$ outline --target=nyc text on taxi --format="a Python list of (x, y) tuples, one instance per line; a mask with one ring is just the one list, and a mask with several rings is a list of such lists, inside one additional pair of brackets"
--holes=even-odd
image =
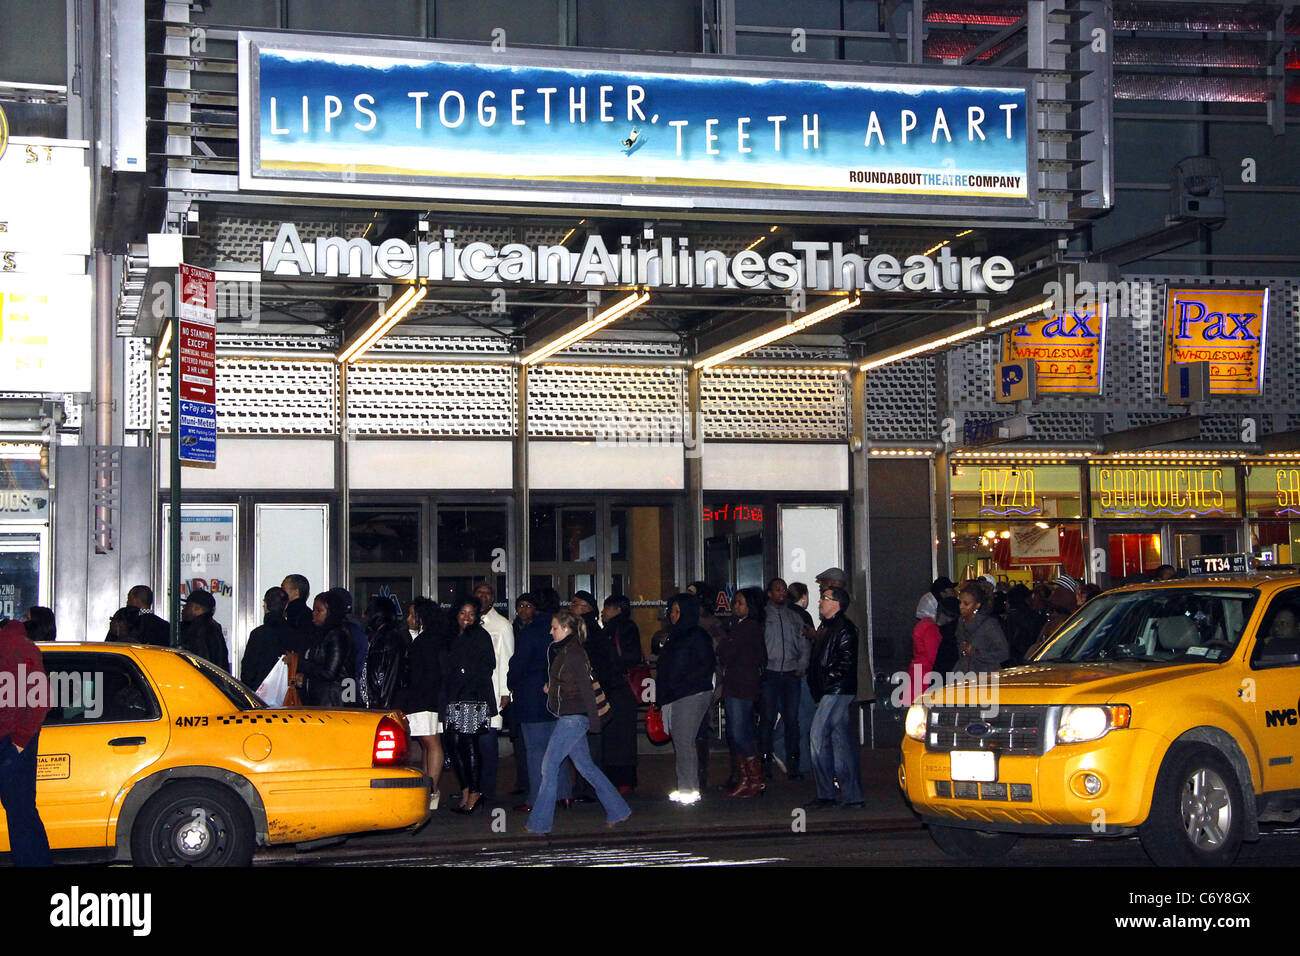
[(1294, 819), (1300, 809), (1300, 575), (1252, 574), (1192, 578), (1117, 589), (1090, 600), (1028, 664), (1002, 671), (992, 700), (978, 700), (968, 680), (930, 691), (908, 711), (899, 777), (905, 794), (942, 848), (959, 857), (995, 858), (1007, 853), (1021, 834), (1113, 836), (1137, 833), (1147, 854), (1157, 863), (1171, 865), (1226, 864), (1234, 860), (1243, 841), (1258, 840), (1260, 818)]
[[(41, 646), (53, 705), (39, 737), (37, 804), (53, 849), (98, 850), (111, 859), (130, 859), (138, 865), (248, 865), (256, 845), (295, 844), (351, 833), (404, 828), (421, 824), (427, 817), (427, 779), (418, 771), (403, 766), (407, 732), (402, 715), (363, 710), (271, 709), (223, 671), (182, 651), (125, 645), (52, 643)], [(7, 830), (0, 827), (0, 851), (8, 851)]]

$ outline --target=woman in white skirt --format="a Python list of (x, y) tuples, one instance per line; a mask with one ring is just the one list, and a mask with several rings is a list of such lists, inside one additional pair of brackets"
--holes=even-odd
[(417, 597), (408, 604), (407, 624), (414, 637), (408, 656), (408, 685), (399, 691), (394, 705), (406, 713), (411, 736), (418, 739), (423, 757), (424, 774), (430, 778), (429, 810), (437, 810), (439, 803), (439, 782), (444, 762), (442, 735), (444, 728), (440, 715), (443, 709), (442, 694), (443, 659), (446, 651), (446, 616), (436, 602), (424, 597)]

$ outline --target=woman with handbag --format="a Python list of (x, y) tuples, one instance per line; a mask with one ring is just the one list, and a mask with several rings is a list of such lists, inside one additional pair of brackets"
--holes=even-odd
[(456, 606), (455, 631), (448, 650), (444, 674), (444, 744), (461, 787), (461, 803), (452, 811), (464, 815), (473, 813), (481, 801), (482, 766), (477, 737), (489, 728), (491, 719), (497, 712), (496, 697), (492, 679), (496, 664), (490, 635), (481, 625), (481, 605), (475, 597), (462, 599)]
[(662, 709), (667, 732), (671, 735), (675, 752), (678, 788), (669, 795), (670, 800), (688, 806), (700, 800), (700, 779), (699, 757), (695, 742), (712, 697), (716, 659), (711, 638), (699, 624), (699, 606), (694, 595), (685, 593), (674, 596), (669, 603), (669, 631), (659, 651), (657, 663), (656, 698)]
[(723, 671), (722, 690), (726, 716), (726, 732), (733, 763), (733, 776), (738, 780), (727, 796), (743, 798), (758, 796), (765, 791), (756, 740), (755, 706), (760, 694), (761, 679), (766, 663), (766, 648), (764, 624), (764, 593), (758, 587), (747, 587), (738, 592), (733, 601), (733, 613), (736, 619), (718, 645), (718, 661)]
[(630, 808), (614, 786), (592, 761), (586, 739), (589, 732), (600, 732), (601, 720), (589, 661), (583, 647), (586, 638), (584, 621), (572, 612), (561, 610), (553, 615), (551, 627), (552, 644), (549, 650), (549, 679), (546, 688), (548, 710), (556, 717), (555, 726), (543, 757), (538, 795), (525, 828), (530, 834), (543, 835), (551, 832), (560, 767), (566, 757), (570, 758), (578, 771), (592, 786), (606, 814), (606, 826), (611, 828), (624, 821), (632, 814)]

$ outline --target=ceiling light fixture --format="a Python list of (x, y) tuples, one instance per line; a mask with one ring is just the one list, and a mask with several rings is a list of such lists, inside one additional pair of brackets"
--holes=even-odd
[(420, 285), (409, 287), (388, 306), (380, 315), (344, 352), (337, 356), (337, 360), (340, 364), (355, 361), (368, 350), (392, 328), (414, 309), (427, 295), (427, 286)]
[(981, 334), (987, 330), (986, 326), (979, 325), (917, 344), (862, 363), (858, 368), (865, 372), (887, 364), (927, 353)]
[(804, 330), (826, 319), (854, 308), (861, 304), (861, 298), (856, 296), (850, 299), (844, 298), (804, 315), (793, 321), (723, 350), (713, 355), (694, 362), (694, 369), (705, 370), (726, 362), (734, 358)]
[(570, 331), (562, 334), (523, 357), (522, 362), (525, 366), (535, 364), (583, 339), (643, 305), (650, 299), (649, 292), (640, 291), (629, 295)]

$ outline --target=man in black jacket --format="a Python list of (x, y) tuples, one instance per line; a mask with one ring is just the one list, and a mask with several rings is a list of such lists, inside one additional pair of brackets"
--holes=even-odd
[(146, 644), (165, 647), (170, 646), (170, 626), (168, 622), (155, 614), (153, 609), (154, 597), (152, 589), (145, 585), (136, 585), (129, 589), (127, 596), (127, 606), (137, 608), (140, 612), (140, 617), (137, 625), (141, 642)]
[(180, 631), (180, 642), (182, 648), (210, 662), (228, 673), (231, 671), (228, 648), (221, 627), (212, 616), (215, 610), (215, 598), (205, 589), (195, 589), (187, 595), (182, 611), (182, 623)]
[[(857, 693), (858, 630), (845, 614), (850, 602), (849, 594), (841, 587), (823, 588), (819, 606), (822, 622), (812, 649), (807, 682), (817, 706), (810, 733), (810, 743), (818, 798), (808, 809), (819, 809), (838, 805), (847, 809), (864, 807), (859, 760), (859, 748), (851, 729), (852, 706)], [(838, 801), (835, 793), (838, 780)]]

